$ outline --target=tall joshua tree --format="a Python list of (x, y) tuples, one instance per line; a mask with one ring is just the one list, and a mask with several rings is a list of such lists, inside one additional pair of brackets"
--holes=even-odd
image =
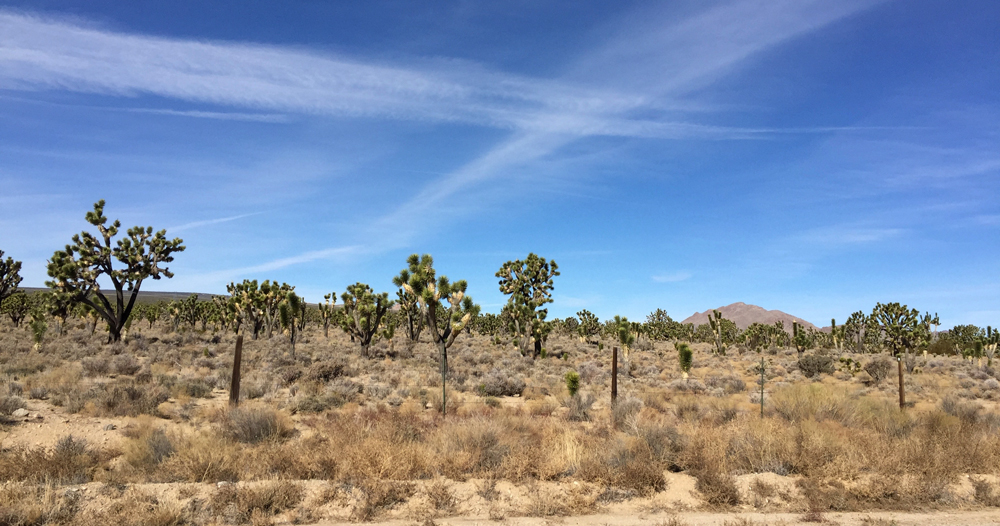
[(393, 277), (392, 283), (398, 287), (397, 293), (398, 299), (397, 304), (399, 305), (401, 314), (405, 317), (405, 323), (406, 335), (409, 340), (413, 342), (417, 342), (424, 325), (419, 305), (419, 298), (414, 294), (407, 290), (406, 285), (409, 281), (411, 277), (410, 273), (408, 269), (403, 269), (398, 276)]
[(292, 291), (288, 291), (285, 299), (279, 306), (279, 316), (281, 325), (283, 329), (289, 332), (289, 337), (293, 357), (295, 354), (295, 346), (297, 339), (297, 331), (299, 324), (305, 315), (305, 305), (303, 300), (296, 294)]
[(590, 339), (600, 334), (601, 330), (601, 325), (597, 316), (585, 309), (576, 313), (579, 319), (579, 323), (577, 330), (581, 338), (586, 342), (590, 342)]
[(329, 326), (332, 319), (335, 308), (336, 295), (332, 293), (324, 295), (325, 302), (318, 305), (319, 318), (320, 318), (323, 328), (325, 338), (329, 338)]
[(22, 280), (22, 278), (19, 274), (22, 264), (20, 261), (16, 261), (9, 257), (3, 259), (4, 252), (0, 249), (0, 304), (5, 299), (17, 291), (18, 287)]
[(541, 353), (545, 320), (548, 310), (540, 307), (552, 301), (553, 278), (559, 275), (558, 266), (555, 261), (549, 261), (530, 252), (525, 260), (507, 261), (495, 274), (499, 279), (499, 290), (510, 297), (508, 301), (515, 326), (515, 331), (519, 337), (522, 353), (526, 353), (528, 344), (533, 338), (534, 342), (533, 357), (538, 357)]
[(903, 378), (903, 359), (907, 353), (912, 353), (915, 348), (924, 337), (924, 333), (929, 331), (929, 327), (922, 324), (919, 315), (919, 311), (897, 303), (882, 304), (878, 302), (870, 317), (881, 326), (881, 346), (887, 349), (897, 359), (899, 382), (899, 398), (900, 408), (905, 407), (905, 402)]
[[(127, 230), (126, 236), (112, 243), (122, 225), (117, 219), (109, 225), (104, 213), (105, 200), (100, 200), (86, 216), (86, 220), (99, 231), (97, 236), (85, 231), (72, 237), (73, 244), (65, 246), (65, 250), (56, 251), (47, 266), (48, 274), (52, 279), (45, 284), (57, 292), (68, 294), (74, 301), (87, 305), (108, 323), (109, 341), (119, 341), (130, 316), (143, 281), (149, 279), (172, 278), (173, 274), (163, 265), (173, 261), (173, 254), (185, 250), (180, 237), (168, 241), (165, 229), (154, 233), (153, 228), (136, 226)], [(98, 282), (101, 276), (107, 277), (114, 289), (114, 295), (110, 300), (103, 292)], [(123, 267), (115, 269), (115, 260)]]
[(720, 312), (716, 310), (713, 310), (712, 314), (708, 316), (711, 331), (714, 339), (715, 353), (719, 355), (725, 355), (725, 350), (723, 342), (723, 329), (722, 322), (724, 318)]
[(341, 320), (343, 330), (350, 335), (360, 343), (362, 356), (368, 358), (368, 350), (373, 338), (378, 335), (381, 322), (386, 313), (392, 306), (394, 302), (388, 299), (388, 293), (375, 294), (369, 285), (361, 283), (356, 283), (347, 287), (347, 291), (341, 295), (344, 306), (345, 317)]
[[(437, 277), (432, 258), (428, 253), (422, 256), (413, 253), (407, 260), (410, 280), (405, 285), (406, 291), (416, 296), (429, 333), (439, 348), (442, 379), (442, 413), (447, 414), (446, 410), (447, 350), (463, 330), (478, 314), (480, 309), (465, 292), (467, 288), (467, 281), (461, 280), (451, 283), (446, 276)], [(437, 314), (439, 309), (445, 313), (444, 319), (439, 321)]]

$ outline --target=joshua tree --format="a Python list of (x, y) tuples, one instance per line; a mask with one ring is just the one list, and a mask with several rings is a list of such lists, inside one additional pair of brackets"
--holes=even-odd
[(318, 305), (320, 319), (323, 327), (324, 337), (329, 339), (329, 326), (336, 306), (334, 305), (336, 298), (335, 294), (331, 293), (324, 295), (325, 304), (323, 303)]
[(392, 282), (397, 288), (397, 293), (398, 299), (397, 303), (400, 307), (400, 312), (405, 318), (406, 337), (412, 342), (417, 342), (424, 325), (419, 305), (419, 299), (413, 294), (407, 291), (405, 286), (409, 281), (411, 277), (410, 273), (408, 269), (403, 269), (398, 276), (393, 277)]
[(998, 344), (1000, 344), (1000, 330), (996, 331), (993, 331), (991, 326), (988, 325), (985, 336), (981, 341), (983, 349), (983, 354), (987, 359), (987, 365), (988, 367), (992, 366), (992, 362), (997, 350)]
[[(474, 304), (471, 298), (465, 294), (467, 283), (463, 279), (452, 283), (444, 276), (437, 277), (432, 258), (428, 253), (422, 256), (413, 253), (407, 260), (410, 279), (405, 286), (407, 291), (417, 297), (428, 330), (433, 340), (439, 347), (442, 379), (442, 413), (446, 414), (447, 349), (452, 345), (455, 339), (479, 312), (479, 306)], [(443, 323), (439, 323), (437, 313), (439, 309), (445, 312), (446, 316)], [(446, 301), (449, 307), (444, 307), (442, 301)]]
[(375, 294), (369, 285), (361, 283), (347, 286), (347, 291), (341, 295), (344, 306), (345, 317), (341, 320), (343, 330), (350, 335), (360, 343), (362, 356), (368, 358), (368, 350), (373, 338), (377, 335), (383, 318), (394, 302), (388, 299), (388, 293)]
[(793, 336), (792, 341), (795, 346), (797, 351), (800, 355), (806, 350), (812, 346), (812, 339), (807, 331), (799, 324), (793, 321)]
[(552, 301), (553, 277), (560, 275), (556, 261), (549, 261), (530, 252), (525, 260), (508, 261), (496, 272), (496, 277), (500, 278), (499, 285), (500, 291), (510, 297), (508, 301), (515, 325), (515, 334), (518, 335), (522, 353), (526, 353), (528, 344), (533, 338), (534, 342), (533, 357), (537, 358), (541, 353), (544, 325), (548, 310), (540, 307)]
[(838, 352), (842, 350), (843, 334), (843, 327), (838, 327), (835, 319), (831, 319), (831, 340), (833, 348), (838, 351)]
[(252, 339), (256, 340), (265, 323), (264, 308), (264, 294), (260, 291), (257, 280), (245, 280), (240, 283), (231, 283), (227, 286), (227, 290), (230, 295), (230, 299), (227, 303), (227, 315), (234, 326), (234, 331), (238, 333), (245, 324), (248, 330), (252, 330)]
[(923, 332), (930, 330), (920, 323), (919, 312), (898, 303), (883, 304), (878, 303), (872, 313), (871, 318), (881, 325), (881, 343), (897, 360), (898, 364), (900, 408), (905, 407), (905, 399), (903, 383), (903, 359), (905, 354), (913, 351), (918, 343), (923, 337)]
[(18, 287), (22, 280), (22, 278), (19, 274), (22, 264), (20, 261), (15, 261), (10, 257), (3, 259), (4, 252), (0, 249), (0, 303), (12, 294), (17, 291)]
[(19, 291), (6, 297), (0, 305), (0, 311), (9, 317), (15, 327), (20, 327), (20, 324), (30, 311), (32, 306), (31, 298), (23, 291)]
[(681, 343), (676, 345), (678, 352), (678, 364), (685, 382), (687, 381), (693, 362), (693, 352), (687, 343)]
[(31, 329), (34, 343), (34, 348), (36, 351), (40, 349), (43, 340), (48, 327), (46, 322), (44, 313), (40, 311), (36, 310), (31, 313), (32, 321), (29, 328)]
[(723, 342), (723, 316), (719, 311), (713, 310), (712, 314), (708, 316), (710, 326), (714, 339), (715, 353), (719, 355), (725, 355), (725, 348)]
[(305, 306), (303, 300), (293, 292), (289, 290), (285, 300), (279, 305), (279, 316), (281, 325), (283, 329), (288, 331), (291, 345), (292, 355), (295, 356), (295, 345), (297, 338), (297, 330), (298, 322), (305, 316)]
[(591, 342), (592, 338), (600, 334), (601, 330), (601, 326), (598, 317), (589, 311), (585, 309), (575, 313), (579, 319), (579, 324), (577, 329), (580, 336), (585, 342)]
[(273, 333), (273, 329), (278, 325), (278, 310), (281, 304), (286, 298), (288, 293), (293, 291), (295, 287), (291, 286), (286, 283), (279, 284), (266, 279), (260, 286), (260, 310), (262, 311), (267, 331), (267, 338), (270, 339)]
[[(134, 227), (127, 230), (126, 237), (118, 239), (114, 247), (111, 241), (118, 235), (121, 224), (117, 220), (107, 227), (108, 218), (103, 215), (105, 201), (101, 200), (94, 205), (94, 210), (86, 214), (86, 220), (98, 229), (99, 235), (95, 236), (85, 231), (72, 237), (73, 244), (55, 252), (47, 267), (48, 274), (53, 280), (46, 283), (52, 290), (69, 295), (73, 301), (88, 305), (108, 322), (109, 341), (119, 341), (130, 316), (143, 281), (148, 278), (159, 280), (163, 276), (170, 278), (174, 275), (162, 264), (173, 262), (173, 254), (185, 250), (180, 237), (168, 241), (165, 229), (154, 233), (152, 227)], [(97, 281), (104, 275), (115, 288), (114, 303), (106, 297)], [(120, 269), (113, 268), (115, 260), (125, 267)]]
[(72, 307), (72, 301), (70, 297), (63, 293), (53, 291), (45, 294), (44, 301), (45, 307), (49, 314), (58, 320), (57, 327), (57, 335), (62, 336), (66, 322), (71, 313)]
[(627, 318), (616, 315), (613, 320), (614, 328), (615, 326), (614, 334), (617, 340), (623, 348), (623, 355), (626, 362), (630, 355), (630, 350), (636, 341), (636, 334), (633, 330), (632, 322), (631, 324)]

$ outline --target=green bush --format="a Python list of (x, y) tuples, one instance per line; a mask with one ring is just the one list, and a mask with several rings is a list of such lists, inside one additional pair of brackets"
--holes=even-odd
[(579, 389), (580, 376), (577, 372), (573, 371), (568, 371), (564, 377), (567, 389), (568, 389), (570, 396), (575, 396)]
[(806, 377), (810, 378), (822, 374), (832, 374), (834, 371), (834, 361), (831, 356), (823, 354), (804, 355), (798, 362), (798, 368)]

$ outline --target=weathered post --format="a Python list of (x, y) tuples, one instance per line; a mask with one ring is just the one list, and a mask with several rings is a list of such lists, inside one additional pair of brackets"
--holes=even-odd
[(905, 400), (904, 385), (903, 370), (902, 353), (898, 354), (897, 355), (898, 371), (899, 393), (899, 403), (900, 409), (905, 409)]
[(612, 408), (617, 401), (618, 391), (617, 387), (618, 375), (618, 347), (613, 347), (612, 375), (611, 384), (611, 396)]
[(764, 416), (764, 394), (765, 372), (765, 361), (763, 357), (761, 357), (760, 370), (761, 374), (760, 383), (760, 417), (763, 418)]
[(241, 334), (237, 336), (235, 347), (234, 359), (231, 383), (229, 402), (230, 407), (236, 408), (239, 404), (240, 384), (241, 360), (241, 355), (243, 343), (243, 335)]

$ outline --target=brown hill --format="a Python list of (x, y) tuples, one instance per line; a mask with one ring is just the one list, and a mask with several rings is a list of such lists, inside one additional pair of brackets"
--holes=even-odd
[[(767, 324), (772, 324), (778, 321), (782, 321), (787, 332), (791, 332), (793, 322), (797, 322), (805, 327), (817, 328), (814, 324), (797, 317), (777, 310), (767, 310), (759, 306), (746, 304), (742, 302), (738, 302), (715, 309), (721, 312), (724, 318), (731, 320), (741, 329), (745, 329), (751, 324), (755, 322)], [(708, 317), (712, 309), (702, 312), (696, 313), (681, 322), (684, 323), (691, 323), (697, 326), (708, 322)]]

